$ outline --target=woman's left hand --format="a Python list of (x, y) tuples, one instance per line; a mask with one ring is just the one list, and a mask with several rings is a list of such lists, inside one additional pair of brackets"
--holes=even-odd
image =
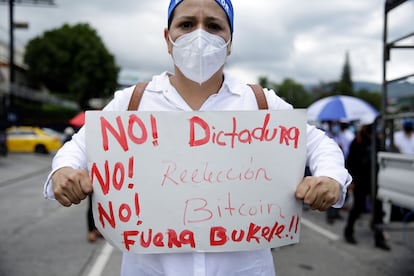
[(328, 209), (333, 205), (339, 200), (340, 192), (340, 184), (335, 180), (329, 177), (322, 176), (318, 177), (313, 176), (309, 176), (304, 178), (297, 188), (295, 194), (297, 198), (303, 200), (305, 204), (309, 205), (311, 209), (315, 210), (324, 211)]

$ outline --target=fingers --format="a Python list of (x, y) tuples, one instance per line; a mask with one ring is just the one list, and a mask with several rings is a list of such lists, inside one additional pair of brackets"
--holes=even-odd
[(84, 170), (75, 170), (71, 168), (66, 167), (58, 170), (52, 175), (53, 189), (55, 197), (58, 202), (64, 206), (68, 207), (74, 204), (78, 204), (89, 195), (92, 191), (92, 184), (89, 177), (87, 172)]
[(309, 205), (311, 209), (316, 210), (325, 211), (338, 201), (339, 197), (340, 188), (340, 184), (336, 181), (328, 177), (305, 177), (301, 183), (298, 186), (296, 190), (296, 198), (303, 200), (305, 204)]
[(73, 195), (75, 196), (75, 199), (80, 199), (82, 200), (86, 198), (92, 191), (92, 185), (90, 181), (90, 179), (86, 171), (82, 170), (76, 170), (70, 183), (75, 183), (72, 186)]
[(311, 185), (307, 182), (309, 182), (308, 177), (307, 177), (303, 179), (303, 180), (298, 186), (296, 190), (296, 194), (295, 194), (298, 199), (303, 200), (308, 192), (308, 191), (311, 187)]

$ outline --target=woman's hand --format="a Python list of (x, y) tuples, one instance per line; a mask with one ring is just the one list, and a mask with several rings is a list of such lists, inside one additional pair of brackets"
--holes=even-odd
[(311, 209), (315, 210), (324, 211), (328, 209), (333, 205), (339, 200), (340, 192), (340, 184), (335, 180), (331, 178), (322, 176), (320, 177), (309, 176), (304, 178), (297, 188), (295, 194), (297, 198), (303, 200), (305, 204), (309, 205)]
[(89, 195), (93, 191), (92, 184), (91, 180), (86, 170), (78, 169), (74, 169), (70, 167), (63, 167), (53, 173), (52, 178), (53, 186), (53, 190), (55, 198), (58, 202), (64, 206), (68, 207), (74, 204), (78, 204)]

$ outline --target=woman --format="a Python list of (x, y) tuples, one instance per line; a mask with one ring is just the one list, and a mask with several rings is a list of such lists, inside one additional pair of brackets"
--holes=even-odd
[[(233, 8), (230, 0), (171, 0), (168, 12), (168, 27), (164, 32), (167, 49), (174, 62), (174, 74), (164, 73), (154, 77), (145, 90), (139, 107), (139, 111), (159, 111), (228, 110), (258, 110), (257, 101), (250, 87), (222, 71), (227, 57), (231, 53), (233, 26)], [(124, 253), (122, 265), (122, 275), (274, 275), (274, 265), (270, 249), (238, 252), (206, 253), (154, 254), (139, 255)], [(342, 206), (346, 189), (351, 179), (344, 167), (343, 156), (339, 147), (322, 132), (308, 125), (307, 132), (307, 160), (313, 176), (305, 178), (297, 187), (296, 196), (314, 209), (326, 210), (333, 205), (337, 207)], [(53, 161), (53, 170), (45, 185), (45, 195), (50, 198), (56, 198), (64, 207), (80, 203), (88, 194), (92, 193), (92, 186), (86, 168), (84, 128), (73, 137), (73, 142), (66, 144), (57, 154)], [(114, 98), (103, 110), (127, 110), (133, 87), (115, 93)], [(270, 109), (291, 109), (292, 107), (277, 96), (273, 91), (264, 90)]]

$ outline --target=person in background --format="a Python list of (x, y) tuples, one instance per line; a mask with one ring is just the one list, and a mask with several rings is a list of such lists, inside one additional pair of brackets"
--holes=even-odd
[(345, 160), (348, 155), (349, 149), (351, 143), (354, 139), (355, 138), (355, 134), (354, 132), (350, 130), (350, 124), (347, 122), (340, 122), (339, 124), (339, 128), (340, 130), (335, 139), (334, 139), (340, 147), (344, 155)]
[[(349, 147), (351, 143), (355, 137), (355, 135), (349, 128), (349, 123), (342, 121), (341, 122), (337, 121), (328, 121), (327, 135), (335, 141), (341, 149), (345, 159), (346, 159), (349, 151)], [(327, 210), (326, 215), (326, 220), (328, 224), (334, 224), (335, 220), (343, 220), (342, 216), (339, 209), (331, 207)]]
[(414, 134), (413, 121), (406, 118), (403, 122), (402, 126), (402, 130), (396, 131), (394, 134), (394, 144), (398, 151), (399, 152), (405, 154), (414, 154)]
[(88, 199), (87, 218), (87, 230), (88, 228), (87, 238), (88, 242), (93, 243), (97, 241), (97, 239), (102, 237), (102, 236), (98, 229), (96, 228), (93, 215), (92, 200), (92, 194), (88, 195)]
[[(360, 218), (361, 214), (367, 211), (367, 200), (371, 193), (371, 187), (372, 151), (373, 149), (372, 142), (373, 120), (362, 120), (360, 128), (355, 138), (351, 143), (346, 161), (346, 166), (353, 178), (352, 190), (353, 196), (353, 204), (348, 216), (347, 222), (344, 231), (345, 242), (356, 245), (357, 243), (354, 233), (355, 222)], [(380, 201), (376, 199), (375, 203), (372, 225), (374, 233), (374, 239), (376, 247), (387, 251), (391, 249), (387, 243), (384, 234), (384, 232), (376, 227), (377, 225), (382, 224), (383, 216), (382, 205)], [(379, 141), (377, 141), (375, 145), (379, 146)], [(374, 150), (378, 151), (378, 147)]]
[[(145, 89), (138, 110), (143, 111), (213, 111), (258, 110), (258, 103), (250, 86), (225, 72), (224, 67), (232, 48), (234, 25), (234, 12), (232, 2), (228, 0), (171, 0), (168, 9), (168, 19), (164, 34), (166, 48), (174, 64), (174, 73), (167, 72), (154, 76)], [(141, 275), (213, 275), (220, 276), (231, 275), (268, 276), (275, 275), (274, 261), (270, 248), (257, 250), (228, 252), (201, 252), (150, 254), (123, 253), (121, 269), (121, 276)], [(293, 196), (305, 203), (315, 210), (325, 211), (331, 206), (342, 207), (347, 189), (352, 179), (345, 167), (342, 153), (338, 146), (321, 131), (312, 126), (307, 125), (307, 164), (313, 175), (306, 177), (299, 183)], [(64, 207), (78, 204), (94, 191), (87, 169), (85, 138), (85, 129), (81, 128), (73, 137), (72, 141), (64, 145), (56, 154), (52, 163), (52, 170), (45, 182), (44, 197), (58, 200)], [(127, 110), (134, 88), (134, 86), (115, 92), (114, 98), (104, 107), (103, 111), (112, 111)], [(273, 90), (262, 89), (270, 110), (292, 109), (292, 106), (276, 95)]]
[[(394, 144), (393, 150), (402, 154), (410, 154), (410, 155), (414, 154), (414, 127), (413, 120), (407, 118), (402, 121), (402, 129), (394, 132), (393, 140)], [(393, 204), (391, 214), (391, 219), (403, 220), (404, 214), (407, 214), (411, 212), (411, 210), (406, 208), (401, 207)]]

